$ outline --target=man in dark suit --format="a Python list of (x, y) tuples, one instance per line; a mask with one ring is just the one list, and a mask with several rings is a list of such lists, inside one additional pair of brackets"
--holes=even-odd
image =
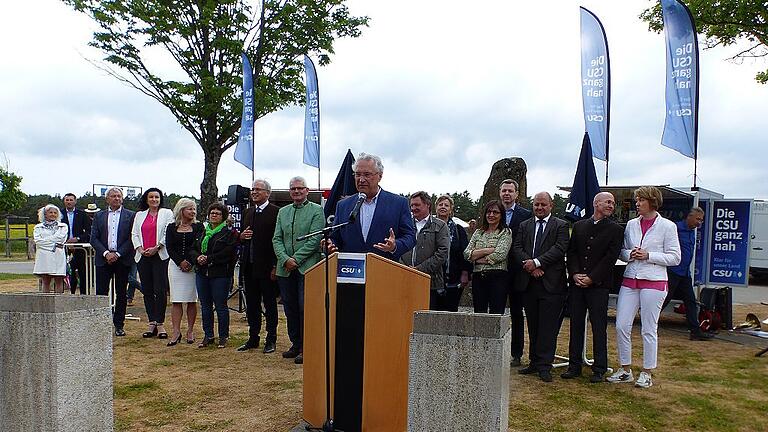
[(590, 381), (594, 383), (602, 382), (607, 369), (607, 313), (609, 293), (613, 280), (613, 270), (623, 242), (623, 228), (609, 217), (614, 213), (615, 203), (613, 195), (606, 192), (596, 194), (593, 201), (594, 213), (591, 218), (576, 222), (573, 226), (567, 254), (567, 265), (570, 278), (569, 300), (570, 316), (569, 368), (560, 376), (565, 379), (575, 378), (582, 375), (582, 361), (585, 338), (585, 323), (587, 311), (592, 325), (594, 362), (592, 366), (593, 373)]
[[(516, 367), (521, 365), (521, 360), (524, 344), (524, 332), (523, 299), (521, 291), (515, 290), (515, 278), (522, 269), (519, 262), (513, 258), (513, 249), (510, 248), (508, 259), (508, 269), (509, 285), (508, 290), (511, 326), (511, 366)], [(500, 199), (506, 211), (506, 222), (512, 233), (513, 243), (521, 222), (530, 218), (532, 212), (516, 203), (519, 193), (518, 183), (512, 179), (506, 179), (501, 182), (499, 191)]]
[[(366, 197), (359, 210), (359, 214), (351, 224), (343, 227), (333, 233), (328, 249), (331, 253), (337, 250), (344, 252), (372, 252), (392, 260), (398, 260), (400, 256), (414, 247), (416, 242), (415, 231), (408, 200), (403, 197), (383, 190), (378, 186), (383, 174), (383, 165), (379, 156), (361, 153), (353, 165), (356, 187), (359, 193), (364, 193)], [(341, 201), (337, 204), (334, 223), (339, 224), (350, 220), (350, 215), (359, 199), (357, 194)]]
[[(90, 235), (91, 225), (90, 218), (81, 210), (76, 208), (76, 196), (72, 193), (66, 193), (63, 198), (64, 206), (61, 210), (62, 222), (68, 225), (69, 230), (67, 243), (88, 243)], [(72, 295), (76, 292), (78, 285), (80, 288), (80, 294), (86, 294), (86, 286), (85, 251), (81, 250), (72, 250), (72, 255), (71, 266), (73, 270), (70, 280), (70, 287)]]
[(131, 231), (135, 213), (123, 207), (123, 194), (119, 188), (113, 187), (107, 191), (106, 199), (108, 208), (98, 212), (93, 220), (90, 237), (90, 242), (95, 251), (96, 281), (96, 291), (98, 295), (108, 295), (110, 281), (114, 279), (115, 301), (113, 320), (115, 331), (115, 336), (125, 336), (124, 324), (127, 300), (127, 287), (129, 270), (134, 261), (134, 250), (131, 238)]
[(249, 328), (249, 339), (236, 350), (242, 352), (259, 347), (262, 316), (262, 303), (263, 301), (266, 326), (266, 335), (263, 353), (273, 353), (276, 347), (278, 315), (277, 310), (276, 256), (274, 250), (272, 240), (275, 230), (279, 208), (270, 202), (271, 186), (266, 180), (258, 179), (253, 182), (250, 197), (253, 205), (244, 213), (241, 226), (245, 227), (240, 236), (241, 243), (240, 270), (243, 274), (247, 307), (246, 312)]
[(533, 205), (534, 217), (522, 222), (515, 238), (513, 255), (515, 260), (521, 264), (522, 270), (517, 274), (516, 289), (523, 291), (524, 305), (528, 327), (530, 364), (519, 371), (522, 375), (537, 373), (543, 382), (552, 382), (551, 368), (554, 358), (560, 323), (560, 318), (567, 291), (565, 257), (569, 240), (568, 223), (551, 215), (553, 203), (550, 193), (540, 192), (534, 196)]

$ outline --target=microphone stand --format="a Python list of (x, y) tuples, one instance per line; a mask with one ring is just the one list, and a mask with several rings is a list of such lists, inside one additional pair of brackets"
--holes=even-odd
[(330, 410), (331, 401), (330, 386), (330, 319), (329, 315), (330, 307), (329, 278), (329, 261), (328, 246), (330, 239), (330, 234), (334, 231), (342, 227), (350, 224), (354, 222), (354, 217), (348, 221), (335, 225), (331, 225), (317, 231), (298, 237), (296, 241), (301, 241), (316, 236), (323, 235), (324, 243), (323, 251), (325, 254), (324, 262), (325, 270), (325, 352), (326, 410), (326, 420), (321, 427), (306, 426), (305, 430), (310, 431), (335, 432), (343, 432), (336, 428)]

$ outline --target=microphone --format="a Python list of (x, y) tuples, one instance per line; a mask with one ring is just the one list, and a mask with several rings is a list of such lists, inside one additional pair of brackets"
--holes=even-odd
[(358, 199), (354, 207), (349, 216), (349, 220), (350, 222), (354, 222), (357, 218), (361, 207), (363, 203), (366, 199), (367, 197), (365, 193), (360, 192), (358, 195)]

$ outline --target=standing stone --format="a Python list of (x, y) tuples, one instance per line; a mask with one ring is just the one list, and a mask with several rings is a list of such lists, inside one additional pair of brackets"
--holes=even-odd
[(408, 432), (453, 431), (507, 431), (509, 410), (510, 347), (511, 339), (509, 315), (503, 315), (425, 311), (414, 313), (414, 328), (410, 340), (408, 418)]
[(0, 294), (0, 430), (18, 432), (54, 432), (113, 431), (113, 380), (111, 311), (108, 298), (103, 296), (78, 296), (29, 293), (25, 294)]
[[(518, 182), (519, 186), (519, 193), (518, 202), (527, 198), (527, 166), (523, 158), (512, 157), (499, 160), (493, 164), (489, 177), (485, 184), (479, 207), (478, 212), (482, 211), (482, 207), (490, 200), (499, 199), (499, 188), (502, 181), (509, 178)], [(483, 215), (478, 215), (478, 222), (479, 218)]]

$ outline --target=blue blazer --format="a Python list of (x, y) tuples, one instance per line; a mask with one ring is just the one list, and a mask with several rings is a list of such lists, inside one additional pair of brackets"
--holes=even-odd
[[(379, 194), (376, 207), (366, 241), (363, 238), (361, 226), (359, 218), (352, 223), (339, 229), (332, 234), (332, 239), (334, 243), (341, 252), (355, 252), (362, 253), (371, 252), (392, 260), (398, 260), (400, 256), (414, 247), (416, 242), (414, 225), (407, 198), (382, 190)], [(334, 224), (347, 222), (358, 198), (356, 194), (337, 202)], [(383, 252), (373, 247), (374, 244), (382, 242), (388, 237), (390, 228), (395, 232), (396, 248), (394, 253)]]
[[(123, 207), (120, 213), (120, 220), (118, 225), (117, 244), (118, 246), (116, 252), (120, 254), (119, 262), (126, 266), (132, 266), (135, 252), (131, 238), (131, 230), (135, 213)], [(108, 249), (108, 210), (103, 210), (96, 213), (91, 227), (90, 242), (95, 251), (95, 265), (98, 267), (106, 266), (106, 262), (103, 256)]]

